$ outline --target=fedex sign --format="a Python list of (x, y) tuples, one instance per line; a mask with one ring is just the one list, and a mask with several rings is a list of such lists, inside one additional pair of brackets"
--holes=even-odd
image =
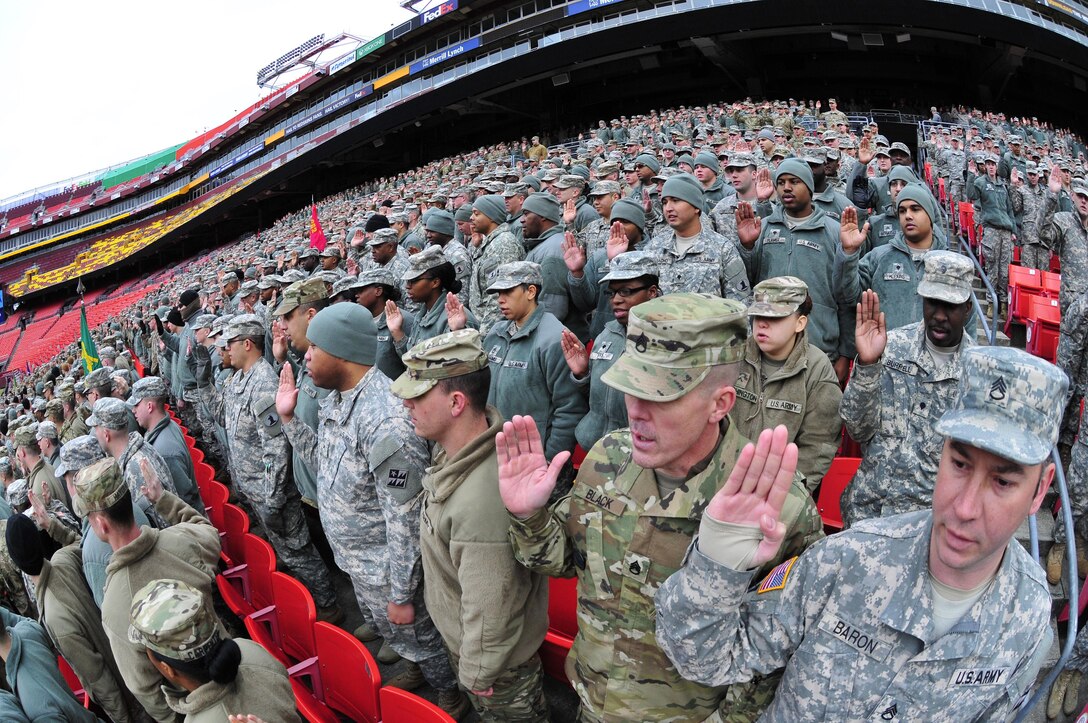
[(458, 0), (446, 0), (438, 6), (429, 10), (425, 11), (419, 15), (421, 25), (443, 16), (458, 9)]

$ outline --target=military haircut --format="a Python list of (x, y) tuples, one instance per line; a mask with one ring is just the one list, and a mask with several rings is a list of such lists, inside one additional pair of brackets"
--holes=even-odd
[(241, 660), (241, 651), (238, 645), (233, 639), (223, 637), (204, 657), (194, 660), (179, 660), (162, 654), (155, 650), (147, 648), (155, 660), (168, 665), (174, 670), (194, 679), (202, 685), (214, 681), (221, 684), (228, 684), (236, 679)]
[(739, 361), (727, 364), (722, 364), (711, 366), (707, 375), (693, 391), (697, 390), (701, 393), (706, 393), (708, 394), (721, 387), (728, 386), (735, 386), (738, 378), (742, 362)]
[(305, 314), (308, 309), (313, 309), (317, 312), (319, 312), (325, 308), (331, 303), (331, 299), (327, 297), (303, 303), (300, 304), (284, 315), (285, 317), (295, 313)]
[(97, 512), (103, 515), (114, 525), (127, 529), (136, 525), (133, 507), (133, 499), (130, 491), (125, 489), (120, 499), (107, 508)]
[(460, 392), (465, 395), (472, 410), (481, 413), (485, 411), (490, 390), (491, 374), (489, 365), (470, 373), (446, 378), (439, 380), (436, 386), (446, 393)]

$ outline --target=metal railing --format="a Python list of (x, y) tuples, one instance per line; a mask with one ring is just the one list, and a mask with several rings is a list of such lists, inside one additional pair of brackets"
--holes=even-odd
[(977, 297), (973, 292), (971, 296), (972, 302), (975, 313), (983, 327), (984, 332), (991, 346), (996, 344), (998, 309), (998, 295), (977, 258), (972, 251), (968, 240), (962, 235), (958, 235), (961, 251), (972, 261), (976, 271), (983, 283), (988, 297), (991, 302), (991, 320), (988, 324)]

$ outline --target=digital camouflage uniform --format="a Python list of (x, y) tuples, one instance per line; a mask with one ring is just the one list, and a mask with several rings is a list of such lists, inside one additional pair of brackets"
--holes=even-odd
[[(1057, 366), (1065, 372), (1070, 382), (1068, 399), (1064, 407), (1063, 424), (1071, 424), (1076, 438), (1072, 443), (1069, 469), (1065, 469), (1074, 527), (1079, 537), (1088, 540), (1088, 414), (1080, 414), (1081, 401), (1088, 395), (1088, 291), (1084, 291), (1069, 305), (1062, 318), (1063, 330), (1060, 337), (1057, 352)], [(1057, 515), (1054, 535), (1055, 545), (1064, 545), (1067, 538), (1063, 515)], [(1083, 635), (1078, 635), (1078, 657), (1082, 663), (1082, 670), (1088, 670), (1088, 638), (1082, 642)], [(1063, 426), (1063, 434), (1067, 433), (1068, 428)], [(1079, 430), (1076, 424), (1079, 417)]]
[(1039, 233), (1039, 211), (1043, 204), (1047, 190), (1042, 183), (1030, 184), (1027, 180), (1019, 186), (1012, 186), (1010, 191), (1013, 207), (1020, 222), (1019, 241), (1021, 248), (1020, 266), (1046, 271), (1050, 270), (1051, 250), (1042, 243)]
[(478, 247), (473, 250), (473, 255), (469, 291), (469, 308), (477, 319), (482, 333), (486, 333), (491, 326), (503, 318), (498, 306), (497, 296), (487, 292), (491, 276), (498, 267), (504, 264), (521, 260), (525, 257), (525, 251), (523, 247), (506, 228), (505, 224), (501, 224), (485, 236)]
[(472, 254), (461, 242), (451, 239), (442, 248), (443, 255), (453, 265), (456, 279), (461, 282), (462, 287), (457, 295), (462, 304), (467, 308), (469, 304), (469, 293), (472, 271)]
[[(369, 609), (380, 634), (397, 653), (419, 665), (428, 681), (439, 690), (456, 686), (441, 638), (424, 606), (419, 543), (419, 515), (423, 476), (429, 457), (427, 446), (416, 434), (404, 405), (390, 391), (391, 380), (374, 367), (348, 392), (332, 391), (320, 404), (317, 432), (295, 417), (283, 426), (294, 447), (317, 474), (318, 509), (337, 566), (350, 576), (360, 608)], [(415, 621), (409, 626), (392, 625), (387, 618), (388, 602), (415, 605)]]
[(932, 521), (930, 511), (920, 511), (869, 521), (822, 541), (766, 578), (759, 572), (732, 570), (695, 549), (682, 571), (668, 580), (657, 594), (658, 642), (684, 675), (711, 685), (733, 684), (785, 667), (783, 679), (761, 721), (854, 720), (937, 721), (1002, 720), (1031, 688), (1053, 640), (1049, 625), (1050, 598), (1042, 570), (1015, 539), (1009, 542), (995, 580), (963, 618), (939, 639), (933, 635), (933, 595), (927, 565)]
[(842, 517), (848, 526), (866, 518), (886, 516), (929, 507), (944, 440), (933, 426), (955, 402), (962, 373), (961, 355), (975, 343), (965, 333), (951, 364), (935, 369), (933, 359), (925, 348), (925, 322), (916, 323), (888, 332), (887, 345), (881, 359), (873, 365), (855, 364), (841, 402), (840, 413), (850, 436), (861, 444), (863, 449), (861, 465), (841, 500)]
[[(252, 515), (254, 524), (265, 533), (280, 562), (310, 590), (318, 608), (335, 608), (336, 596), (327, 567), (314, 546), (300, 506), (301, 498), (298, 488), (291, 480), (288, 469), (290, 447), (275, 409), (275, 397), (279, 384), (278, 377), (266, 360), (259, 358), (248, 371), (238, 370), (227, 383), (213, 408), (216, 417), (221, 418), (228, 433), (232, 482)], [(233, 322), (223, 336), (229, 339), (242, 326)]]
[(745, 267), (736, 246), (720, 234), (710, 229), (709, 224), (704, 224), (694, 244), (681, 255), (677, 250), (675, 232), (670, 229), (650, 240), (643, 248), (659, 257), (659, 284), (662, 294), (681, 292), (703, 293), (747, 303), (750, 297), (751, 289)]
[(980, 210), (977, 221), (983, 226), (981, 242), (986, 272), (1000, 300), (1008, 286), (1008, 266), (1012, 263), (1013, 251), (1012, 237), (1016, 231), (1014, 209), (1009, 186), (1000, 178), (991, 179), (988, 175), (975, 177), (969, 174), (967, 189), (968, 198), (979, 202)]

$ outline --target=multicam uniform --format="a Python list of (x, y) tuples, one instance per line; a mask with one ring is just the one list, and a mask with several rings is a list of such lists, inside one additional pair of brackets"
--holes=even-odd
[[(703, 721), (722, 705), (727, 720), (753, 720), (774, 694), (775, 679), (738, 690), (705, 686), (683, 679), (665, 657), (653, 638), (656, 614), (653, 597), (660, 585), (681, 566), (706, 504), (726, 480), (746, 440), (727, 422), (717, 449), (702, 469), (662, 501), (654, 472), (633, 463), (629, 430), (621, 430), (605, 435), (583, 460), (573, 491), (550, 507), (524, 520), (511, 517), (511, 535), (518, 560), (531, 569), (547, 575), (578, 578), (578, 634), (565, 666), (582, 703), (582, 721), (617, 723), (635, 720)], [(823, 535), (820, 520), (801, 478), (794, 479), (783, 513), (788, 530), (781, 557), (792, 555)]]

